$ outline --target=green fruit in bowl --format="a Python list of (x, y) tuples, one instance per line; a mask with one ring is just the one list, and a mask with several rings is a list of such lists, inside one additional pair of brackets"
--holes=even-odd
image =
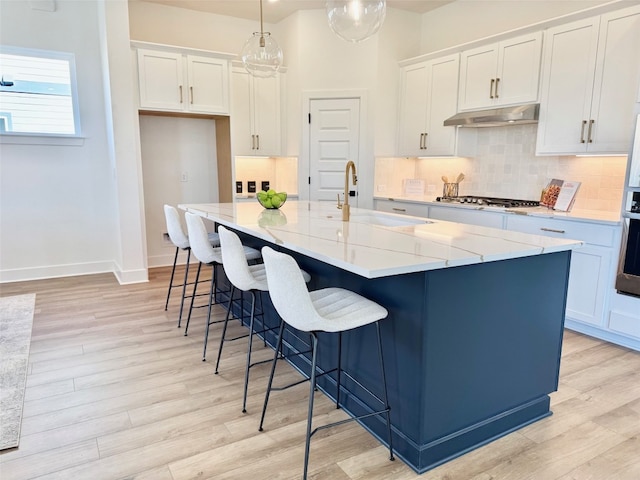
[(257, 192), (256, 196), (259, 202), (264, 208), (271, 209), (277, 209), (281, 207), (285, 202), (287, 198), (287, 192), (277, 192), (271, 188), (267, 191), (260, 190), (262, 191)]

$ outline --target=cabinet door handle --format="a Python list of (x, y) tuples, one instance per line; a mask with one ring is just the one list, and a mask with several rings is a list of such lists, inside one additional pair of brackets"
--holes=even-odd
[(255, 135), (253, 134), (251, 135), (252, 139), (252, 145), (251, 149), (254, 150), (255, 150)]
[(180, 102), (182, 105), (183, 101), (183, 88), (181, 84), (179, 87)]
[(592, 134), (592, 128), (595, 122), (595, 120), (591, 119), (589, 123), (587, 138), (588, 139), (588, 143), (593, 143)]
[(190, 103), (193, 104), (193, 88), (192, 86), (188, 87), (190, 88)]
[(424, 133), (422, 133), (420, 134), (419, 149), (421, 149), (422, 151), (423, 147)]
[(260, 140), (259, 135), (260, 134), (256, 135), (256, 146), (257, 144), (256, 149), (259, 150), (260, 148)]
[(406, 212), (406, 209), (402, 208), (398, 208), (394, 207), (392, 209), (393, 211), (402, 212)]
[(542, 231), (555, 233), (564, 234), (565, 232), (565, 230), (554, 229), (543, 227), (541, 227), (540, 230)]
[(585, 143), (584, 134), (585, 127), (588, 121), (584, 120), (582, 122), (580, 139), (580, 143)]
[(428, 149), (427, 145), (428, 133), (424, 133), (424, 148), (425, 150)]
[(495, 95), (494, 93), (495, 98), (499, 98), (498, 92), (498, 88), (500, 80), (500, 78), (496, 78), (495, 81)]
[(495, 79), (491, 79), (490, 84), (490, 93), (489, 97), (491, 98), (494, 98), (493, 92), (495, 81)]

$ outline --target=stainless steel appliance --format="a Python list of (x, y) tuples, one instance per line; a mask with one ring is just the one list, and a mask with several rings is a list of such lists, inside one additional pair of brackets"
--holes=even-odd
[[(626, 199), (623, 211), (623, 235), (618, 272), (616, 279), (616, 290), (620, 293), (640, 297), (640, 113), (638, 113), (634, 139), (629, 158), (625, 190)], [(640, 111), (640, 102), (636, 108)]]
[(445, 203), (451, 203), (472, 204), (484, 206), (512, 208), (535, 207), (539, 206), (541, 202), (534, 200), (524, 200), (503, 198), (466, 195), (468, 196), (448, 197), (437, 197), (436, 200)]

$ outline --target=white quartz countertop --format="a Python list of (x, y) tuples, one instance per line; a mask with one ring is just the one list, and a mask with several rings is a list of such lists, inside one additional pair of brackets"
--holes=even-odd
[(534, 217), (553, 218), (583, 222), (597, 223), (607, 225), (621, 225), (622, 222), (621, 213), (608, 211), (574, 209), (569, 212), (558, 211), (544, 207), (514, 208), (493, 207), (481, 205), (442, 201), (436, 201), (434, 197), (398, 196), (375, 196), (374, 198), (378, 200), (391, 200), (435, 206), (480, 210), (509, 214), (529, 215)]
[(351, 207), (351, 221), (343, 222), (335, 204), (324, 202), (289, 201), (279, 210), (266, 210), (256, 203), (190, 204), (178, 205), (181, 209), (198, 214), (218, 223), (362, 276), (368, 278), (373, 278), (488, 262), (574, 249), (583, 245), (580, 241), (547, 237), (484, 227), (406, 216)]

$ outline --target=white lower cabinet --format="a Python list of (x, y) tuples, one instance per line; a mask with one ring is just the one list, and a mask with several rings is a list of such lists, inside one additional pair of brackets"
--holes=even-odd
[(468, 209), (457, 207), (446, 207), (430, 206), (429, 213), (429, 218), (454, 222), (477, 225), (495, 228), (502, 229), (505, 215), (501, 213), (491, 212), (487, 212), (475, 209)]
[(616, 233), (616, 226), (597, 225), (589, 223), (523, 216), (509, 216), (506, 220), (506, 229), (534, 234), (585, 241), (585, 245), (581, 248), (574, 250), (572, 254), (567, 301), (567, 318), (581, 322), (592, 326), (603, 327), (605, 322), (605, 307), (608, 290), (608, 286), (612, 285), (614, 272), (612, 262)]
[(420, 217), (429, 217), (429, 206), (425, 204), (412, 202), (404, 202), (390, 198), (388, 199), (374, 199), (374, 206), (375, 210), (392, 213), (410, 215)]

